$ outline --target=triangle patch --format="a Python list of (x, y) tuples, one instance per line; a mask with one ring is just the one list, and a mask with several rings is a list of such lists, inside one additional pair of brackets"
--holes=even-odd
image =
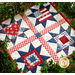
[(14, 23), (15, 20), (13, 18), (10, 23), (10, 24)]
[(61, 33), (65, 31), (61, 25), (60, 28), (60, 33)]
[(53, 12), (49, 12), (53, 15), (51, 16), (54, 16), (58, 13)]
[(23, 19), (20, 26), (20, 27), (27, 28), (29, 28), (25, 21)]
[(18, 24), (20, 27), (22, 20), (22, 19), (17, 22), (19, 22)]
[(21, 57), (16, 60), (18, 62), (25, 63)]
[(53, 17), (52, 17), (47, 20), (56, 21), (57, 23), (57, 20)]
[(50, 33), (54, 33), (55, 35), (60, 33), (60, 26), (50, 31)]
[(34, 48), (34, 47), (30, 42), (29, 52), (33, 50)]
[(40, 22), (37, 18), (35, 24), (36, 27), (39, 23), (40, 25)]
[(50, 26), (55, 23), (57, 22), (55, 21), (49, 20), (45, 20), (47, 21), (46, 24), (46, 28)]
[(42, 5), (38, 8), (41, 9), (45, 7)]
[(68, 54), (69, 46), (63, 49), (63, 50), (67, 56)]
[(36, 16), (32, 13), (33, 14), (28, 15), (28, 17), (34, 17)]
[(40, 54), (41, 49), (42, 45), (36, 48), (36, 49), (39, 54)]
[(53, 37), (52, 39), (51, 39), (48, 41), (46, 42), (57, 43)]
[(0, 33), (6, 34), (2, 28), (0, 31)]
[(23, 33), (17, 36), (21, 37), (26, 38), (28, 37)]
[(22, 56), (26, 54), (28, 52), (18, 51), (18, 53)]
[(30, 9), (33, 13), (39, 10), (37, 9), (30, 8)]
[(50, 56), (48, 52), (47, 50), (46, 52), (46, 50), (42, 45), (41, 50), (39, 54), (44, 56), (45, 55), (46, 56)]
[(57, 36), (58, 35), (60, 34), (58, 34), (49, 32), (49, 33), (53, 38)]
[(49, 11), (50, 7), (50, 5), (46, 6), (47, 10)]
[(48, 42), (48, 43), (50, 46), (54, 51), (56, 54), (57, 48), (57, 43)]
[(36, 73), (37, 67), (36, 67), (31, 70), (32, 73)]
[(58, 43), (57, 45), (57, 49), (56, 53), (60, 52), (62, 50), (60, 46), (59, 45)]
[(41, 55), (41, 57), (42, 57), (44, 61), (50, 58), (50, 56), (45, 56)]
[(50, 8), (51, 9), (48, 11), (53, 12), (57, 13), (57, 12), (53, 6), (51, 4)]
[(43, 22), (42, 21), (42, 25), (45, 27), (43, 28), (46, 28), (46, 24), (47, 20)]
[(70, 28), (65, 31), (70, 35), (71, 33), (71, 28)]

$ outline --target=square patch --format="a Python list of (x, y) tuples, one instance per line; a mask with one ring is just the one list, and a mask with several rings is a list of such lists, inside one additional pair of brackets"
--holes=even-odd
[(54, 16), (53, 17), (58, 21), (62, 19), (64, 18), (59, 14), (58, 14)]
[(35, 48), (34, 50), (33, 50), (26, 54), (22, 56), (23, 61), (24, 61), (29, 69), (30, 70), (34, 68), (38, 65), (44, 62), (44, 61)]
[(38, 31), (39, 32), (43, 30), (44, 30), (44, 28), (42, 24), (41, 23), (36, 26), (35, 27)]
[(38, 38), (41, 37), (41, 34), (39, 32), (34, 35)]
[(60, 38), (59, 39), (63, 44), (67, 43), (69, 40), (65, 35)]
[(34, 47), (36, 48), (42, 44), (40, 42), (37, 38), (35, 41), (31, 42)]
[(37, 17), (41, 15), (41, 12), (40, 11), (36, 11), (35, 13), (34, 11), (34, 15)]
[(28, 31), (24, 32), (28, 38), (32, 36), (33, 35), (35, 34), (30, 30), (26, 30)]
[(40, 9), (40, 12), (43, 13), (38, 16), (37, 17), (37, 18), (41, 23), (52, 17), (51, 13), (44, 7)]
[(52, 37), (48, 32), (47, 34), (43, 35), (43, 38), (47, 41), (53, 38)]

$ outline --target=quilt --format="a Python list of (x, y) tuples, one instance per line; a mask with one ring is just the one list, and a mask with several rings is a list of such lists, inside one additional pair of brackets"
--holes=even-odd
[(71, 55), (74, 49), (75, 51), (75, 33), (74, 29), (70, 29), (70, 28), (68, 29), (69, 24), (67, 20), (66, 20), (64, 16), (63, 16), (59, 13), (57, 13), (56, 7), (51, 3), (47, 3), (43, 4), (43, 6), (38, 5), (38, 6), (35, 5), (31, 7), (26, 11), (24, 13), (23, 18), (22, 16), (18, 14), (13, 17), (15, 18), (11, 20), (10, 18), (2, 22), (2, 24), (0, 26), (0, 39), (4, 41), (6, 39), (10, 41), (8, 44), (7, 50), (8, 48), (8, 53), (10, 53), (12, 58), (12, 59), (16, 59), (18, 66), (18, 68), (22, 68), (22, 70), (25, 69), (29, 71), (26, 73), (40, 73), (40, 70), (43, 65), (43, 64), (45, 60), (50, 61), (52, 59), (56, 64), (60, 59), (61, 55), (66, 56), (70, 55), (70, 53)]

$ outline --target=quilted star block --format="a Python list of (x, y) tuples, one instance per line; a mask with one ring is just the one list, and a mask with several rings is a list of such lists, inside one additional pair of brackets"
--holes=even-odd
[(44, 62), (44, 61), (35, 49), (31, 51), (23, 56), (22, 57), (22, 58), (30, 70), (32, 69), (43, 62)]
[[(48, 60), (48, 62), (50, 58), (51, 58), (47, 51), (46, 51), (42, 45), (39, 45), (39, 46), (35, 48), (33, 44), (31, 43), (30, 43), (25, 46), (21, 48), (15, 52), (12, 53), (12, 57), (16, 58), (18, 64), (22, 64), (23, 65), (18, 67), (23, 68), (22, 71), (24, 68), (28, 70), (28, 73), (30, 70), (33, 74), (35, 70), (35, 72), (39, 71), (38, 67), (42, 67), (45, 60)], [(18, 54), (17, 59), (15, 56), (17, 55), (15, 54), (17, 51)], [(18, 56), (19, 56), (19, 57), (18, 58)]]

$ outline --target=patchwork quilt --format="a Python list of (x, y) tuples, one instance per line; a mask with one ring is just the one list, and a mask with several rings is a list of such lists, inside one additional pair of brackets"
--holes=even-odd
[(26, 73), (40, 73), (40, 70), (43, 65), (43, 64), (45, 60), (50, 61), (52, 59), (55, 63), (60, 60), (61, 55), (66, 56), (70, 55), (71, 53), (72, 55), (72, 51), (75, 50), (75, 32), (74, 30), (69, 28), (68, 30), (68, 28), (69, 24), (63, 16), (59, 13), (57, 13), (57, 11), (53, 4), (51, 3), (46, 3), (44, 4), (42, 5), (44, 6), (37, 6), (35, 5), (31, 7), (26, 11), (24, 13), (23, 17), (18, 14), (13, 17), (15, 18), (11, 20), (10, 18), (2, 22), (2, 24), (0, 26), (0, 39), (3, 40), (7, 39), (11, 41), (8, 44), (8, 48), (7, 48), (9, 53), (11, 54), (12, 59), (16, 59), (18, 66), (18, 68), (22, 68), (22, 70), (25, 69), (29, 71)]

